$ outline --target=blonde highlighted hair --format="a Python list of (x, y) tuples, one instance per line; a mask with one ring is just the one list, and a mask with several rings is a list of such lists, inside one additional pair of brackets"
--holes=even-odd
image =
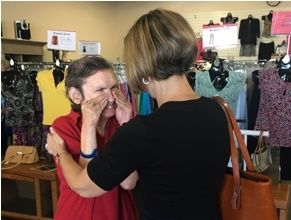
[(193, 30), (190, 25), (183, 16), (175, 12), (163, 9), (156, 9), (144, 15), (139, 18), (130, 30), (124, 40), (124, 57), (127, 80), (132, 91), (135, 92), (146, 91), (146, 88), (142, 81), (142, 79), (148, 80), (148, 78), (154, 79), (158, 81), (165, 80), (173, 75), (182, 75), (187, 71), (196, 59), (198, 49), (197, 46), (197, 41)]

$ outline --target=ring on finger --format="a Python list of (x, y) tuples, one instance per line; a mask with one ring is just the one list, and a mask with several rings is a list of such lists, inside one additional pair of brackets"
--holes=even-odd
[(96, 107), (96, 103), (91, 101), (88, 101), (86, 102), (88, 105), (92, 103), (93, 108), (95, 105)]

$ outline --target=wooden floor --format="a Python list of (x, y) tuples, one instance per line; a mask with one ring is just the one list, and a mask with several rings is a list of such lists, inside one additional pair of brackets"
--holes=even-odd
[[(272, 150), (272, 154), (273, 164), (267, 169), (262, 173), (266, 175), (267, 175), (273, 179), (271, 180), (275, 183), (278, 183), (279, 181), (279, 172), (280, 154), (280, 147), (274, 147)], [(289, 202), (288, 215), (288, 219), (286, 220), (291, 220), (291, 202)], [(282, 184), (283, 183), (291, 184), (291, 181), (289, 180), (281, 180)], [(291, 190), (290, 193), (289, 198), (291, 198)]]

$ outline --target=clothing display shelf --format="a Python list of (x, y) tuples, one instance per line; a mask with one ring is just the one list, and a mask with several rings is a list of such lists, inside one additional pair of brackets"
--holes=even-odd
[(46, 42), (37, 41), (25, 40), (19, 40), (15, 39), (1, 38), (1, 46), (2, 54), (9, 56), (13, 59), (20, 62), (21, 61), (27, 62), (28, 61), (36, 61), (41, 62), (43, 59), (43, 47), (48, 43)]

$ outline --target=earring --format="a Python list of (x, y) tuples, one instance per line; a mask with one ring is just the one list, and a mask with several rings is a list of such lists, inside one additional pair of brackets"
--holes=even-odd
[(150, 83), (150, 78), (149, 76), (148, 81), (145, 81), (144, 77), (143, 79), (142, 77), (142, 82), (146, 85)]

